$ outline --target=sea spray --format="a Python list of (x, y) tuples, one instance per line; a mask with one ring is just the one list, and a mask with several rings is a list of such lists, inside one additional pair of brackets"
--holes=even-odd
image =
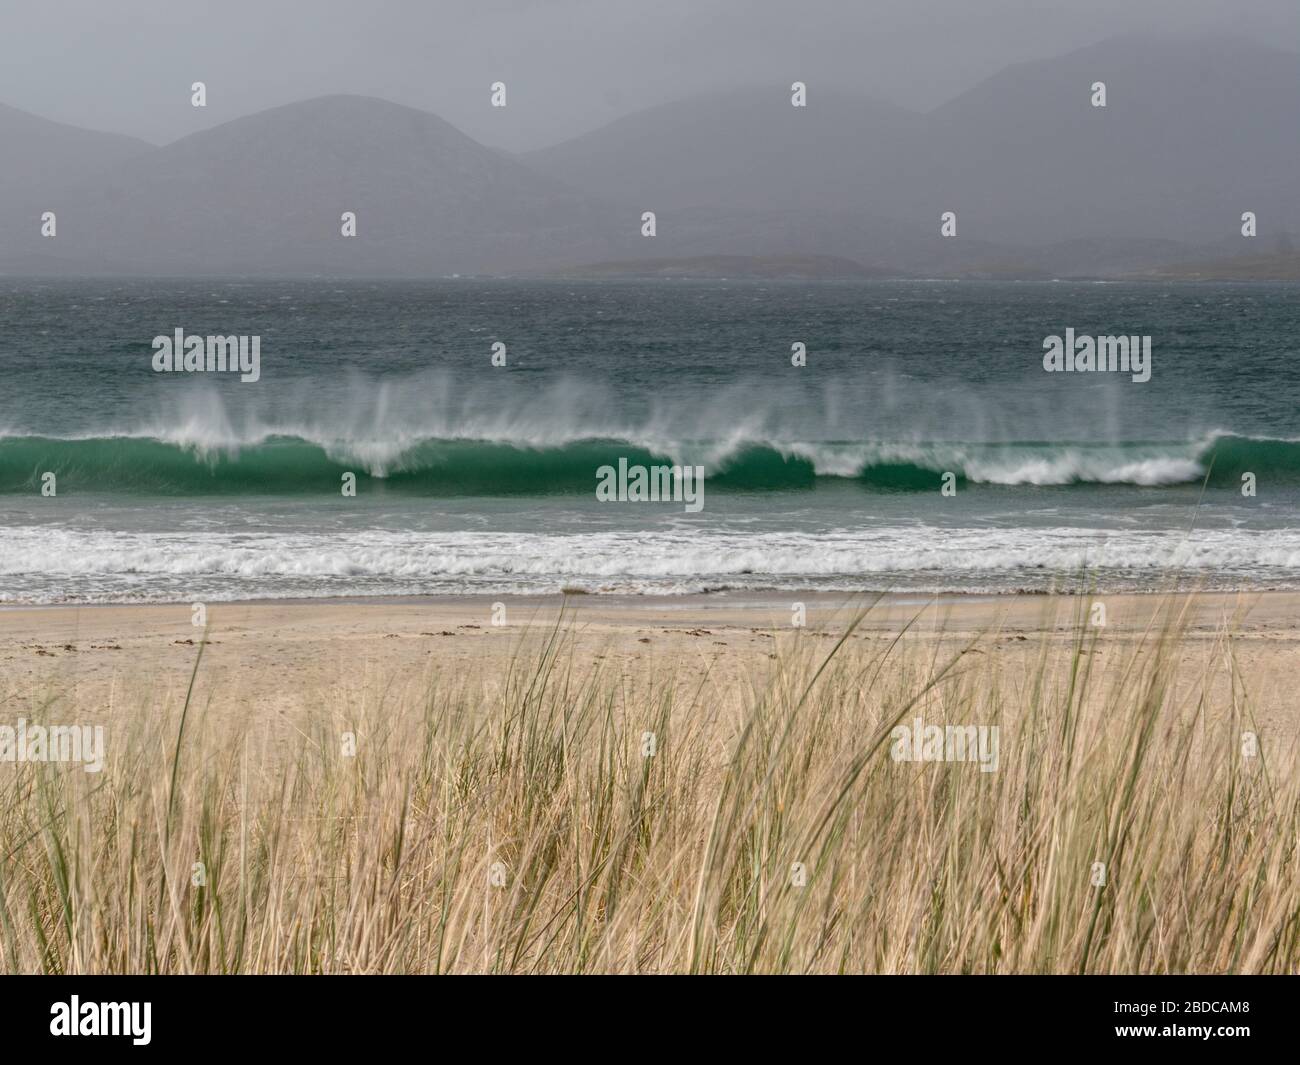
[(33, 471), (55, 471), (62, 488), (178, 496), (226, 495), (231, 493), (313, 495), (348, 470), (387, 489), (441, 497), (508, 495), (590, 494), (593, 470), (607, 468), (616, 490), (620, 458), (629, 468), (704, 467), (695, 457), (707, 455), (710, 487), (726, 491), (788, 491), (813, 489), (820, 484), (850, 481), (865, 489), (930, 492), (940, 472), (953, 470), (963, 482), (993, 487), (1099, 485), (1154, 487), (1200, 483), (1209, 473), (1212, 484), (1236, 485), (1246, 470), (1277, 484), (1300, 484), (1300, 441), (1214, 433), (1192, 441), (1148, 444), (897, 442), (734, 439), (725, 443), (588, 438), (538, 445), (506, 435), (495, 439), (445, 438), (333, 439), (262, 430), (262, 435), (225, 442), (178, 431), (163, 439), (153, 435), (70, 438), (0, 435), (0, 494), (27, 494), (34, 490)]

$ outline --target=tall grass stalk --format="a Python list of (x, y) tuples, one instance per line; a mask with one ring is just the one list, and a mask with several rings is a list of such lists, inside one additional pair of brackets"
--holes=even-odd
[[(906, 972), (911, 973), (1294, 972), (1300, 964), (1300, 767), (1289, 735), (1260, 729), (1230, 631), (1191, 644), (1178, 600), (1170, 600), (1158, 626), (1124, 638), (1100, 636), (1077, 617), (1073, 636), (1012, 657), (996, 632), (971, 640), (912, 630), (868, 638), (848, 619), (835, 641), (799, 631), (776, 640), (776, 656), (739, 687), (712, 673), (687, 675), (651, 651), (623, 674), (579, 656), (566, 622), (524, 642), (493, 677), (431, 670), (417, 698), (383, 687), (365, 699), (323, 692), (319, 706), (294, 720), (223, 708), (218, 676), (201, 705), (114, 705), (107, 718), (108, 763), (99, 775), (63, 764), (0, 764), (0, 968), (12, 972), (398, 973), (405, 972)], [(890, 730), (919, 716), (928, 723), (999, 726), (1000, 765), (893, 761)], [(78, 711), (59, 694), (28, 695), (29, 717), (69, 721)], [(1258, 757), (1242, 757), (1243, 732), (1260, 733)]]

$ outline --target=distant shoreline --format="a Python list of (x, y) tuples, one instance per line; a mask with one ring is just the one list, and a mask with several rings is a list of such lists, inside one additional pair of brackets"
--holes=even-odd
[(866, 265), (855, 260), (830, 256), (710, 256), (598, 262), (538, 273), (538, 280), (599, 281), (786, 281), (868, 282), (872, 281), (1066, 283), (1205, 282), (1209, 283), (1300, 282), (1300, 254), (1221, 257), (1207, 257), (1181, 264), (1160, 263), (1156, 265), (1073, 274), (1036, 268), (1009, 268), (992, 265), (967, 267), (951, 274), (920, 274)]

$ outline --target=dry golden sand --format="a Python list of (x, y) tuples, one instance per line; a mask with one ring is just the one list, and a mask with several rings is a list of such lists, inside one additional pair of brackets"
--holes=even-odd
[[(492, 625), (494, 599), (488, 597), (208, 604), (208, 648), (195, 686), (196, 702), (209, 715), (251, 710), (271, 714), (306, 710), (335, 695), (383, 691), (387, 700), (417, 693), (434, 669), (443, 677), (489, 678), (515, 653), (561, 624), (572, 640), (572, 666), (615, 675), (660, 670), (687, 685), (708, 674), (715, 680), (761, 681), (779, 641), (793, 634), (792, 594), (669, 597), (558, 596), (504, 599), (506, 625)], [(11, 607), (0, 612), (0, 713), (11, 717), (44, 691), (74, 692), (76, 705), (89, 716), (133, 700), (147, 687), (152, 701), (184, 698), (203, 631), (192, 624), (190, 605)], [(927, 640), (954, 647), (976, 639), (972, 654), (988, 655), (1001, 669), (1029, 670), (1045, 650), (1069, 652), (1082, 614), (1094, 600), (1071, 596), (928, 597), (924, 596), (856, 597), (805, 595), (808, 637), (831, 640), (862, 610), (854, 641)], [(1188, 671), (1199, 675), (1221, 632), (1232, 631), (1237, 658), (1260, 724), (1298, 726), (1294, 680), (1300, 649), (1300, 593), (1266, 592), (1249, 594), (1203, 593), (1187, 598), (1188, 622), (1179, 647)], [(1107, 620), (1096, 653), (1103, 678), (1108, 648), (1118, 662), (1124, 646), (1155, 626), (1163, 598), (1153, 595), (1102, 596)]]

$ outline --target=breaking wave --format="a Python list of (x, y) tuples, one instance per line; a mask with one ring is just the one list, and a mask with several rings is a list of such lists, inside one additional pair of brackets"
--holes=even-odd
[(375, 487), (433, 496), (487, 496), (591, 492), (598, 467), (625, 459), (630, 464), (703, 464), (710, 488), (749, 490), (808, 490), (829, 479), (853, 482), (871, 490), (933, 490), (945, 471), (970, 484), (1058, 486), (1077, 484), (1156, 486), (1209, 482), (1213, 485), (1238, 484), (1244, 471), (1283, 482), (1300, 482), (1300, 441), (1214, 433), (1190, 442), (1102, 444), (1069, 442), (961, 443), (956, 442), (810, 441), (737, 438), (723, 441), (674, 441), (630, 436), (578, 435), (534, 441), (524, 436), (339, 439), (270, 432), (244, 439), (214, 441), (179, 433), (74, 437), (0, 436), (0, 493), (39, 491), (44, 472), (55, 472), (60, 489), (169, 495), (317, 493), (336, 490), (347, 471)]

